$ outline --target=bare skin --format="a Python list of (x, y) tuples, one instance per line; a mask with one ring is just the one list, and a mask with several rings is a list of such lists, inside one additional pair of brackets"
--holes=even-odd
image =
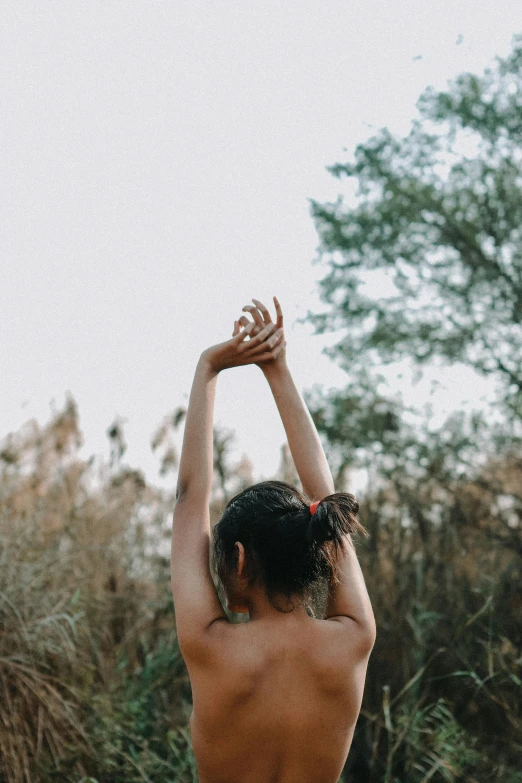
[(246, 554), (240, 541), (236, 543), (239, 556), (237, 575), (225, 587), (228, 609), (249, 614), (249, 622), (231, 625), (204, 573), (204, 583), (198, 582), (187, 563), (192, 551), (199, 573), (208, 565), (208, 543), (206, 523), (192, 522), (204, 513), (200, 495), (210, 492), (211, 469), (208, 428), (211, 423), (215, 378), (222, 369), (249, 363), (258, 364), (270, 384), (305, 493), (312, 499), (321, 499), (334, 491), (331, 474), (316, 429), (287, 367), (282, 312), (276, 299), (277, 323), (273, 324), (268, 310), (256, 299), (253, 306), (245, 306), (253, 321), (242, 315), (234, 324), (233, 340), (207, 350), (197, 372), (190, 401), (181, 464), (173, 536), (173, 589), (179, 640), (192, 684), (193, 710), (190, 724), (200, 783), (337, 783), (348, 754), (362, 699), (367, 665), (375, 637), (373, 613), (353, 544), (347, 535), (339, 582), (330, 589), (325, 620), (312, 619), (297, 601), (293, 610), (283, 613), (271, 606), (261, 585), (249, 587), (243, 575)]
[(362, 697), (366, 669), (356, 645), (351, 648), (344, 629), (333, 621), (315, 620), (301, 614), (280, 619), (268, 617), (233, 626), (228, 638), (227, 655), (219, 656), (213, 668), (194, 669), (190, 673), (194, 705), (191, 721), (192, 740), (201, 783), (337, 783), (349, 751)]

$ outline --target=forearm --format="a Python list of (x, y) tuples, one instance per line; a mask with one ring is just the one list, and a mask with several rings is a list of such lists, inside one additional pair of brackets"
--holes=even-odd
[(178, 478), (177, 494), (178, 498), (188, 493), (197, 493), (202, 499), (208, 499), (211, 490), (213, 474), (213, 426), (215, 393), (218, 373), (210, 365), (203, 352), (200, 358), (196, 369), (191, 391), (185, 425), (183, 443)]
[(271, 389), (284, 426), (294, 463), (305, 493), (312, 499), (319, 500), (334, 492), (334, 484), (329, 466), (313, 420), (285, 362), (279, 367), (268, 368), (263, 371)]

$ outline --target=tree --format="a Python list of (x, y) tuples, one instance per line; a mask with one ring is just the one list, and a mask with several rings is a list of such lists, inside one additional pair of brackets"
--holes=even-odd
[[(344, 777), (347, 783), (405, 780), (413, 782), (471, 780), (522, 781), (518, 756), (522, 734), (519, 664), (521, 644), (522, 402), (522, 38), (518, 36), (510, 55), (479, 77), (468, 73), (456, 78), (445, 93), (427, 89), (417, 103), (420, 114), (406, 138), (396, 138), (386, 129), (356, 148), (353, 160), (329, 167), (332, 174), (353, 186), (353, 196), (339, 196), (335, 203), (310, 202), (320, 239), (319, 257), (328, 267), (320, 286), (327, 311), (309, 316), (319, 331), (338, 331), (340, 336), (330, 353), (349, 373), (349, 384), (343, 390), (310, 390), (308, 400), (313, 417), (328, 446), (339, 489), (343, 489), (345, 470), (363, 466), (370, 480), (361, 500), (361, 518), (371, 535), (360, 556), (377, 620), (377, 643), (370, 662), (363, 706)], [(496, 381), (502, 415), (494, 422), (484, 414), (457, 411), (437, 430), (425, 413), (406, 408), (403, 401), (384, 392), (379, 373), (384, 365), (407, 359), (418, 368), (463, 364)], [(490, 650), (487, 664), (482, 650)]]
[[(514, 37), (512, 53), (479, 76), (467, 73), (456, 78), (445, 93), (428, 88), (416, 103), (420, 114), (405, 139), (394, 137), (387, 128), (357, 147), (353, 160), (328, 167), (333, 175), (358, 186), (352, 204), (340, 195), (335, 203), (322, 204), (311, 199), (311, 210), (320, 238), (319, 259), (327, 262), (329, 271), (320, 283), (323, 301), (330, 306), (328, 312), (311, 316), (318, 330), (345, 329), (345, 333), (331, 353), (348, 370), (410, 358), (419, 366), (437, 359), (450, 364), (460, 362), (498, 380), (503, 402), (519, 422), (522, 417), (522, 35)], [(389, 293), (379, 296), (374, 281), (386, 282)]]

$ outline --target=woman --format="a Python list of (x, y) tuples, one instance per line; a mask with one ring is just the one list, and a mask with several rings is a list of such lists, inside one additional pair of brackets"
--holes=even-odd
[[(337, 783), (347, 757), (361, 703), (368, 660), (375, 640), (375, 625), (371, 606), (350, 534), (362, 529), (356, 518), (358, 507), (353, 495), (334, 492), (333, 480), (317, 432), (304, 402), (293, 381), (286, 362), (282, 310), (274, 296), (278, 322), (273, 323), (268, 309), (258, 300), (242, 309), (251, 313), (252, 321), (244, 315), (234, 323), (233, 339), (204, 350), (197, 365), (186, 420), (173, 525), (172, 556), (172, 585), (179, 643), (190, 675), (193, 696), (192, 739), (201, 783)], [(304, 494), (283, 482), (264, 482), (247, 489), (230, 502), (213, 532), (212, 554), (231, 612), (249, 612), (249, 622), (231, 624), (217, 596), (209, 565), (211, 534), (208, 506), (213, 474), (213, 409), (217, 377), (222, 370), (249, 364), (259, 365), (269, 384), (280, 413)], [(305, 606), (311, 590), (324, 577), (328, 577), (329, 588), (325, 619), (310, 618)]]

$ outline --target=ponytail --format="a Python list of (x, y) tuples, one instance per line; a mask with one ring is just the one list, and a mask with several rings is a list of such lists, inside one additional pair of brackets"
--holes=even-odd
[(317, 504), (312, 504), (315, 508), (311, 514), (308, 528), (310, 541), (314, 541), (318, 544), (328, 541), (339, 542), (348, 535), (355, 535), (359, 534), (368, 535), (366, 530), (357, 519), (356, 515), (359, 509), (358, 503), (355, 497), (348, 493), (335, 493), (326, 497)]
[(338, 558), (339, 552), (345, 553), (345, 546), (348, 542), (346, 537), (360, 535), (368, 536), (368, 533), (356, 516), (359, 509), (359, 505), (355, 497), (349, 493), (333, 493), (310, 507), (310, 517), (307, 530), (307, 540), (319, 548), (331, 572), (330, 582), (334, 582), (338, 576)]

